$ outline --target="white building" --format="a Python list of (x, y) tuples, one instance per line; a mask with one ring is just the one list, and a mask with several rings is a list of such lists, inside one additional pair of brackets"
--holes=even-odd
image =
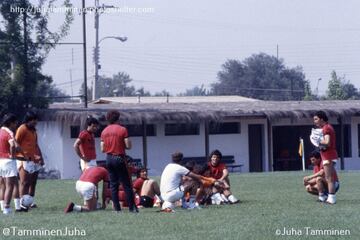
[[(254, 172), (284, 170), (299, 170), (301, 166), (301, 161), (298, 154), (299, 136), (305, 140), (305, 155), (314, 149), (309, 140), (310, 131), (313, 126), (312, 114), (320, 109), (326, 111), (330, 118), (330, 123), (334, 125), (337, 133), (338, 147), (342, 169), (360, 169), (359, 147), (360, 101), (321, 101), (279, 102), (263, 101), (234, 96), (211, 97), (143, 97), (103, 98), (85, 108), (79, 104), (54, 104), (48, 109), (40, 112), (41, 121), (38, 126), (39, 143), (45, 159), (47, 169), (58, 169), (63, 179), (76, 178), (80, 175), (79, 160), (73, 148), (73, 144), (79, 131), (84, 128), (84, 122), (88, 114), (103, 119), (108, 110), (115, 109), (120, 111), (121, 123), (128, 126), (133, 148), (126, 153), (134, 158), (139, 158), (149, 169), (151, 175), (159, 175), (164, 167), (170, 160), (171, 154), (175, 151), (182, 151), (185, 157), (205, 157), (214, 149), (218, 149), (225, 155), (234, 156), (235, 162), (243, 165), (242, 172)], [(100, 138), (96, 138), (98, 160), (105, 160), (105, 155), (100, 152)]]

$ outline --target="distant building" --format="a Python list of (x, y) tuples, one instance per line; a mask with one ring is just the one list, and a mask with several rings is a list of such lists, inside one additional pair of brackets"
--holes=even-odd
[[(312, 114), (320, 109), (327, 112), (336, 131), (338, 150), (342, 157), (338, 165), (344, 169), (360, 169), (359, 135), (360, 117), (360, 101), (298, 101), (285, 102), (263, 101), (236, 96), (207, 96), (203, 97), (134, 97), (102, 98), (93, 103), (85, 110), (81, 104), (53, 104), (49, 109), (41, 111), (41, 121), (38, 126), (39, 141), (48, 169), (56, 169), (60, 171), (62, 179), (77, 178), (80, 174), (78, 158), (73, 149), (73, 144), (80, 130), (84, 128), (84, 122), (88, 114), (99, 118), (105, 124), (104, 116), (109, 109), (118, 109), (121, 114), (121, 123), (128, 127), (133, 146), (127, 153), (134, 158), (139, 158), (149, 168), (152, 175), (159, 175), (170, 160), (171, 153), (178, 150), (183, 152), (185, 157), (204, 157), (214, 149), (219, 149), (226, 155), (233, 155), (237, 164), (243, 164), (242, 172), (254, 172), (288, 170), (301, 170), (301, 161), (298, 154), (299, 138), (303, 137), (305, 144), (305, 155), (314, 149), (309, 140), (310, 131), (313, 126)], [(96, 139), (98, 160), (105, 159), (105, 155), (100, 152), (99, 144), (99, 138)]]

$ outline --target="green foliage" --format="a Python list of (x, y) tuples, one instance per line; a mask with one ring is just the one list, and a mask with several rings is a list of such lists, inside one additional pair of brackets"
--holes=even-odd
[(339, 100), (356, 99), (360, 99), (360, 95), (359, 91), (355, 87), (355, 86), (348, 81), (346, 81), (345, 77), (339, 77), (335, 71), (332, 71), (331, 76), (331, 78), (328, 84), (328, 88), (325, 99), (330, 100)]
[(200, 85), (202, 86), (196, 86), (191, 89), (188, 89), (185, 91), (186, 92), (178, 95), (182, 96), (204, 96), (209, 95), (209, 91), (203, 86), (205, 85)]
[[(177, 208), (175, 214), (160, 213), (158, 208), (148, 209), (140, 209), (139, 215), (131, 214), (126, 209), (120, 214), (115, 214), (109, 205), (105, 211), (98, 211), (90, 213), (74, 213), (64, 214), (63, 209), (70, 200), (78, 204), (83, 202), (75, 190), (75, 180), (42, 180), (38, 181), (36, 200), (39, 207), (31, 210), (27, 213), (16, 213), (12, 216), (0, 217), (1, 230), (6, 227), (14, 226), (20, 229), (55, 229), (74, 228), (86, 230), (86, 237), (67, 236), (59, 237), (33, 236), (13, 236), (0, 238), (5, 239), (81, 239), (93, 240), (102, 239), (172, 240), (185, 239), (193, 240), (244, 239), (266, 240), (291, 239), (360, 239), (359, 223), (360, 219), (357, 209), (359, 204), (360, 191), (358, 185), (360, 178), (359, 172), (339, 172), (341, 186), (337, 196), (337, 204), (332, 206), (316, 202), (317, 197), (306, 193), (302, 182), (303, 176), (310, 174), (310, 172), (297, 172), (249, 173), (230, 175), (232, 193), (243, 201), (239, 204), (215, 206), (209, 206), (199, 210), (184, 210)], [(279, 236), (275, 234), (276, 229), (291, 228), (304, 230), (305, 226), (317, 229), (339, 229), (350, 230), (352, 236), (312, 236), (304, 234), (300, 236)]]
[[(52, 78), (41, 73), (41, 68), (49, 52), (61, 38), (65, 37), (68, 32), (71, 23), (73, 19), (72, 13), (68, 12), (63, 23), (57, 31), (53, 32), (48, 28), (49, 12), (43, 11), (26, 11), (23, 13), (13, 10), (17, 8), (28, 9), (36, 9), (33, 7), (44, 7), (45, 3), (48, 8), (54, 7), (55, 0), (45, 0), (39, 1), (37, 6), (27, 0), (2, 0), (0, 3), (0, 13), (4, 21), (4, 28), (0, 29), (1, 42), (0, 47), (0, 64), (1, 68), (0, 85), (4, 91), (1, 92), (0, 99), (1, 113), (11, 111), (17, 113), (22, 113), (27, 108), (46, 108), (55, 94), (65, 95), (60, 90), (56, 89), (52, 82)], [(70, 0), (63, 0), (63, 6), (71, 7)]]
[[(138, 95), (143, 96), (150, 96), (150, 93), (142, 88), (137, 89), (130, 84), (132, 80), (128, 74), (124, 72), (120, 72), (112, 76), (112, 78), (104, 76), (99, 76), (99, 81), (97, 84), (97, 95), (101, 97), (127, 96), (134, 96)], [(88, 98), (91, 99), (92, 93), (92, 88), (88, 88)], [(84, 83), (79, 91), (82, 96), (84, 92)]]
[(212, 94), (217, 95), (239, 95), (247, 97), (268, 100), (301, 100), (305, 97), (306, 85), (305, 75), (300, 67), (292, 68), (288, 68), (284, 65), (283, 61), (263, 53), (255, 54), (241, 62), (237, 60), (227, 60), (222, 66), (222, 70), (218, 74), (218, 82), (212, 85)]

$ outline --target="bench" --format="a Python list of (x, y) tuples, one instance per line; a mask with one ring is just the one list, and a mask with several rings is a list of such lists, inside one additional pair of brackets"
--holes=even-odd
[[(236, 164), (235, 161), (234, 156), (230, 155), (225, 155), (227, 156), (222, 156), (222, 158), (221, 162), (225, 164), (231, 173), (238, 169), (239, 172), (241, 172), (241, 167), (242, 169), (243, 164)], [(196, 164), (206, 164), (208, 161), (209, 160), (205, 157), (184, 157), (182, 163), (185, 164), (188, 162), (192, 161)]]

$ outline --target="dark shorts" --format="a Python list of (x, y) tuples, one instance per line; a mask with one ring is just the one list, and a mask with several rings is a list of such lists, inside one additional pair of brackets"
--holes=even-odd
[(152, 208), (154, 204), (154, 199), (147, 196), (141, 196), (140, 199), (140, 205), (141, 205), (146, 208)]

